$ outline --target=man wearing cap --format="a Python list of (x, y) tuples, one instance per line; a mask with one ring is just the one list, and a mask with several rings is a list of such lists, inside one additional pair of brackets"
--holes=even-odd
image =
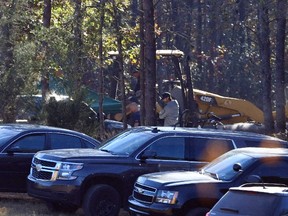
[(159, 112), (159, 117), (160, 119), (164, 119), (164, 126), (174, 126), (178, 123), (179, 113), (179, 105), (177, 101), (178, 100), (173, 100), (170, 93), (168, 92), (166, 92), (162, 94), (162, 98), (161, 99), (165, 104), (164, 108)]

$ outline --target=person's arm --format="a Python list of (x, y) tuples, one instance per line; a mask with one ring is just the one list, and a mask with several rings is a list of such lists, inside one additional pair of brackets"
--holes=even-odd
[(159, 116), (160, 119), (164, 119), (168, 116), (172, 114), (170, 113), (173, 113), (173, 107), (171, 107), (171, 103), (168, 103), (164, 108), (164, 109), (160, 111)]
[(164, 119), (167, 115), (168, 112), (166, 110), (164, 106), (164, 110), (163, 108), (159, 113), (159, 117), (160, 119)]

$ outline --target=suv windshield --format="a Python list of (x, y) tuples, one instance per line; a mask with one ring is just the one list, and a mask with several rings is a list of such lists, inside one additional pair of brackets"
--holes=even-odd
[(242, 154), (236, 154), (232, 152), (229, 152), (219, 157), (204, 167), (201, 171), (202, 174), (205, 174), (213, 177), (216, 179), (227, 181), (232, 180), (239, 172), (233, 170), (233, 165), (237, 163), (241, 165), (243, 171), (244, 170), (256, 160), (252, 157), (248, 155)]
[(132, 129), (123, 132), (116, 136), (106, 142), (105, 142), (104, 146), (100, 147), (100, 150), (110, 152), (111, 154), (126, 155), (128, 155), (127, 156), (131, 154), (141, 146), (151, 139), (154, 135), (151, 131), (144, 131), (132, 130)]
[(20, 133), (19, 131), (15, 130), (16, 131), (5, 129), (1, 129), (0, 132), (0, 147), (1, 147), (9, 140), (19, 133)]

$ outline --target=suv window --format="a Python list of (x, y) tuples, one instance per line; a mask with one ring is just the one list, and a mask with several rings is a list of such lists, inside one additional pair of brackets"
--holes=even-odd
[(266, 140), (259, 141), (249, 140), (245, 140), (246, 146), (249, 147), (267, 147), (265, 148), (271, 147), (276, 148), (274, 147), (285, 148), (288, 147), (284, 144), (280, 142), (276, 141), (268, 140), (270, 141)]
[(45, 146), (45, 134), (39, 134), (37, 135), (28, 135), (18, 140), (11, 145), (10, 144), (9, 150), (12, 150), (21, 153), (35, 153), (41, 150), (44, 150)]
[[(218, 212), (223, 214), (225, 213), (228, 215), (233, 215), (237, 213), (239, 215), (253, 215), (262, 216), (273, 215), (274, 207), (275, 209), (279, 197), (275, 196), (271, 194), (255, 193), (250, 193), (239, 191), (229, 191), (226, 195), (222, 197), (221, 202), (218, 202), (214, 207), (212, 212), (216, 212), (216, 216)], [(253, 204), (253, 207), (251, 207), (251, 204)]]
[(83, 148), (84, 147), (85, 148), (95, 148), (95, 146), (93, 144), (86, 140), (82, 140), (84, 144)]
[(81, 140), (77, 137), (72, 136), (68, 135), (60, 134), (50, 134), (51, 144), (51, 148), (54, 149), (59, 149), (76, 148), (81, 148)]
[(279, 207), (277, 207), (282, 209), (280, 212), (280, 216), (288, 216), (288, 197), (286, 196), (287, 197), (282, 197), (281, 202), (279, 202)]
[(146, 149), (149, 150), (156, 152), (156, 156), (153, 158), (159, 159), (163, 159), (163, 160), (167, 159), (180, 160), (184, 160), (185, 158), (185, 137), (164, 137), (166, 138), (162, 138), (156, 141)]
[(230, 140), (216, 139), (208, 138), (210, 139), (204, 138), (190, 138), (189, 146), (192, 160), (197, 161), (211, 161), (221, 155), (229, 151), (230, 150), (234, 149), (233, 142)]
[[(262, 163), (253, 170), (252, 173), (255, 175), (260, 175), (264, 182), (275, 183), (282, 183), (287, 185), (288, 183), (288, 174), (287, 169), (288, 165), (288, 161), (281, 161), (276, 159), (274, 160), (267, 161), (264, 163)], [(281, 173), (281, 177), (280, 177), (279, 173)]]

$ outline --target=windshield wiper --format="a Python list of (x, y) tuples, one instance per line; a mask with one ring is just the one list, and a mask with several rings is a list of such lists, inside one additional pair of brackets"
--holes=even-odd
[(113, 154), (110, 150), (104, 149), (100, 149), (100, 150), (108, 153)]
[(204, 170), (201, 170), (201, 174), (204, 174), (209, 176), (217, 180), (219, 180), (218, 174), (216, 173), (208, 172)]
[(220, 208), (220, 210), (225, 211), (236, 213), (239, 213), (239, 210), (235, 209), (228, 208), (224, 207), (225, 208)]

